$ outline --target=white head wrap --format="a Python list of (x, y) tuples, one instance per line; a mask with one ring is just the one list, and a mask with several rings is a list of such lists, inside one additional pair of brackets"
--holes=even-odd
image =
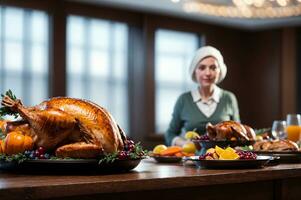
[(227, 68), (224, 62), (223, 57), (220, 52), (220, 51), (215, 48), (211, 46), (206, 46), (199, 48), (196, 52), (194, 57), (191, 63), (189, 70), (189, 74), (190, 74), (193, 81), (196, 82), (197, 82), (196, 78), (195, 77), (195, 70), (198, 65), (200, 61), (206, 57), (210, 56), (214, 57), (217, 61), (218, 62), (218, 66), (220, 69), (220, 75), (218, 80), (217, 83), (220, 83), (225, 77), (227, 72)]

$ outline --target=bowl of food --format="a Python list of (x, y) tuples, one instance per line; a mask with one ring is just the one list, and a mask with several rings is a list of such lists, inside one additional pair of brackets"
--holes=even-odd
[(256, 138), (254, 130), (250, 127), (246, 125), (241, 124), (237, 122), (231, 121), (225, 121), (214, 125), (213, 125), (209, 123), (206, 128), (207, 132), (206, 134), (192, 139), (198, 151), (198, 154), (201, 155), (205, 153), (207, 149), (212, 148), (216, 147), (214, 146), (219, 146), (224, 148), (226, 147), (247, 146), (251, 145), (255, 143), (255, 138)]

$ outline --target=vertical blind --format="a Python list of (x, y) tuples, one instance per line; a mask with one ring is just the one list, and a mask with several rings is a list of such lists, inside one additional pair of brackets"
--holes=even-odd
[(0, 6), (0, 92), (3, 93), (9, 89), (13, 91), (17, 97), (21, 99), (25, 105), (34, 105), (44, 100), (48, 97), (48, 54), (49, 42), (48, 31), (49, 21), (48, 16), (46, 13), (39, 11)]
[(71, 97), (81, 98), (90, 100), (107, 109), (121, 126), (127, 133), (128, 127), (128, 99), (127, 68), (128, 28), (126, 24), (106, 20), (102, 20), (77, 16), (69, 16), (67, 20), (67, 95)]
[(200, 43), (200, 39), (198, 35), (194, 33), (181, 32), (162, 29), (158, 29), (155, 34), (155, 114), (155, 125), (156, 133), (162, 134), (166, 131), (171, 118), (172, 113), (176, 100), (181, 93), (188, 91), (196, 87), (189, 76), (188, 69), (193, 56)]

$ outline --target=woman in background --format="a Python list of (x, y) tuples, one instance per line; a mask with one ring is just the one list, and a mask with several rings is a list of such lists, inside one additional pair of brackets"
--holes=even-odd
[(180, 146), (184, 145), (186, 141), (183, 136), (185, 132), (194, 130), (200, 134), (205, 134), (206, 130), (206, 125), (209, 121), (213, 124), (229, 120), (240, 121), (239, 110), (237, 100), (234, 94), (217, 86), (225, 77), (227, 72), (227, 69), (220, 51), (213, 47), (209, 46), (204, 46), (197, 50), (190, 66), (189, 70), (192, 80), (198, 84), (198, 89), (184, 93), (178, 98), (173, 111), (172, 118), (165, 136), (167, 145), (175, 145)]

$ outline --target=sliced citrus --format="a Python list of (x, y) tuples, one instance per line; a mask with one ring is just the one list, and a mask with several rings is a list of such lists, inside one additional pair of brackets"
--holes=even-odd
[(229, 147), (228, 146), (225, 150), (225, 151), (229, 151), (233, 153), (237, 153), (236, 152), (233, 148)]
[(153, 149), (153, 153), (156, 154), (160, 154), (162, 151), (167, 149), (167, 147), (165, 145), (161, 144), (154, 147), (156, 148)]
[(219, 157), (225, 150), (218, 146), (215, 146), (215, 152), (216, 152)]
[(236, 153), (231, 151), (227, 151), (225, 150), (224, 152), (220, 154), (219, 159), (222, 160), (234, 160), (239, 159), (239, 155)]
[(214, 148), (210, 148), (205, 152), (208, 153), (215, 153), (215, 149)]
[(187, 133), (186, 131), (185, 138), (186, 139), (192, 139), (200, 136), (199, 135), (197, 132), (193, 131), (188, 131)]

